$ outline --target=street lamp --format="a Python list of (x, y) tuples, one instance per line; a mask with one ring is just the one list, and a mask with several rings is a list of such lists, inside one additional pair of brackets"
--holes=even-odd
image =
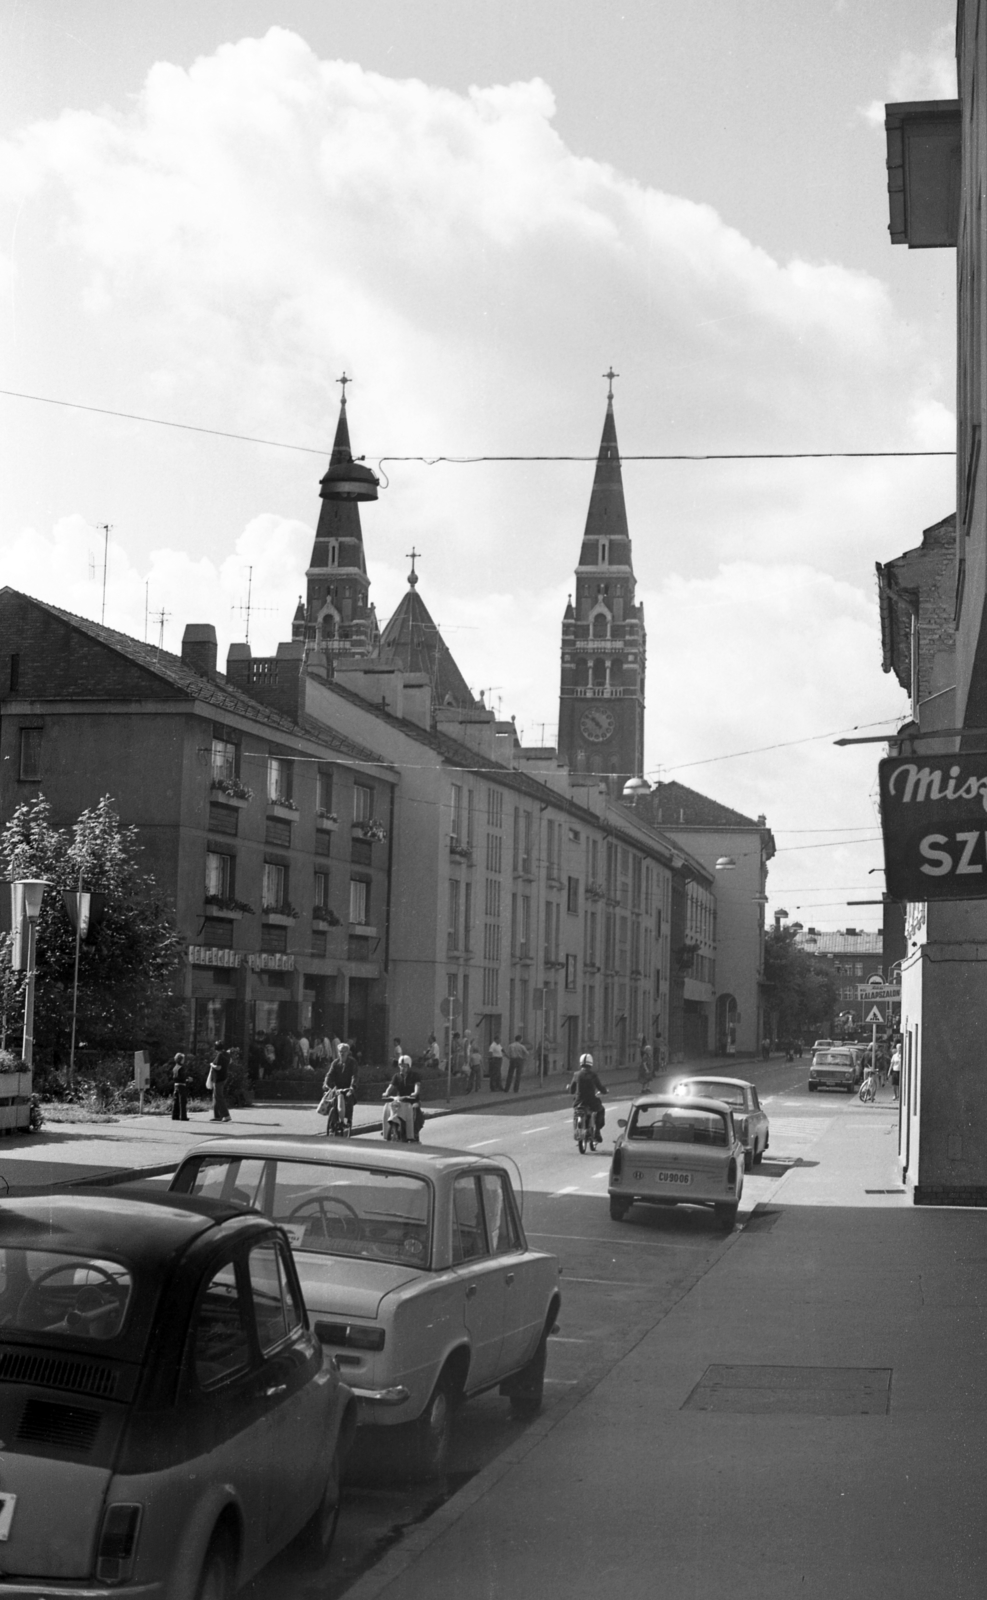
[(737, 865), (737, 861), (734, 857), (725, 855), (716, 858), (714, 870), (719, 871), (736, 869)]
[(71, 1086), (74, 1081), (74, 1066), (76, 1046), (78, 988), (81, 941), (86, 938), (89, 926), (92, 895), (82, 890), (83, 871), (80, 867), (78, 891), (74, 892), (62, 890), (63, 900), (67, 912), (75, 928), (75, 947), (72, 1016), (68, 1082)]
[[(41, 907), (44, 891), (49, 885), (46, 880), (16, 880), (11, 883), (12, 897), (12, 923), (16, 935), (14, 965), (19, 968), (26, 968), (27, 976), (24, 1011), (22, 1058), (27, 1069), (33, 1066), (33, 1044), (36, 932), (36, 926)], [(26, 928), (26, 943), (23, 937)]]
[(633, 776), (624, 784), (621, 797), (626, 800), (634, 800), (641, 796), (652, 792), (652, 786), (649, 781), (642, 776)]

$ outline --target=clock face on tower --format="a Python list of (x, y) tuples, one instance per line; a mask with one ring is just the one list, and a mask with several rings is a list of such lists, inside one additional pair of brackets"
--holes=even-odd
[(601, 707), (585, 711), (581, 716), (579, 725), (582, 736), (589, 742), (602, 743), (611, 737), (616, 726), (613, 712)]

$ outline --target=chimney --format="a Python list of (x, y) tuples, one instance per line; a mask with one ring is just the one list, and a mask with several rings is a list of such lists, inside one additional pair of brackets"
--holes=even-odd
[(190, 624), (185, 627), (181, 649), (181, 660), (186, 667), (204, 677), (215, 678), (217, 669), (217, 638), (214, 626), (210, 624)]

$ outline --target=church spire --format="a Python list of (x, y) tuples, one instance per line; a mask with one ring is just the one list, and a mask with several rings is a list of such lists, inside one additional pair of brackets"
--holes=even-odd
[[(328, 655), (366, 654), (377, 646), (379, 631), (373, 607), (369, 604), (369, 579), (367, 573), (358, 503), (353, 499), (341, 499), (330, 494), (328, 474), (320, 482), (321, 507), (307, 579), (305, 640), (324, 647)], [(348, 423), (346, 385), (353, 381), (344, 372), (338, 381), (343, 389), (328, 470), (353, 463)]]
[[(613, 403), (613, 380), (617, 375), (611, 367), (605, 375), (609, 383), (606, 411), (584, 534), (580, 565), (596, 565), (599, 554), (599, 541), (617, 539), (625, 542), (605, 565), (630, 565), (630, 545)], [(595, 540), (598, 544), (595, 554), (589, 547)]]

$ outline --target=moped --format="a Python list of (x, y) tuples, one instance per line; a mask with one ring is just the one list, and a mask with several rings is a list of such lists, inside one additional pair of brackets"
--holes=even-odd
[(385, 1141), (396, 1140), (403, 1142), (419, 1142), (415, 1128), (417, 1102), (414, 1098), (403, 1096), (392, 1096), (385, 1104), (382, 1122), (382, 1133)]
[(573, 1136), (582, 1155), (587, 1149), (594, 1152), (601, 1138), (599, 1130), (596, 1111), (588, 1107), (575, 1106), (573, 1113)]
[(326, 1132), (328, 1137), (351, 1137), (352, 1127), (349, 1112), (349, 1103), (352, 1098), (352, 1090), (341, 1086), (332, 1091), (332, 1100), (328, 1114)]

